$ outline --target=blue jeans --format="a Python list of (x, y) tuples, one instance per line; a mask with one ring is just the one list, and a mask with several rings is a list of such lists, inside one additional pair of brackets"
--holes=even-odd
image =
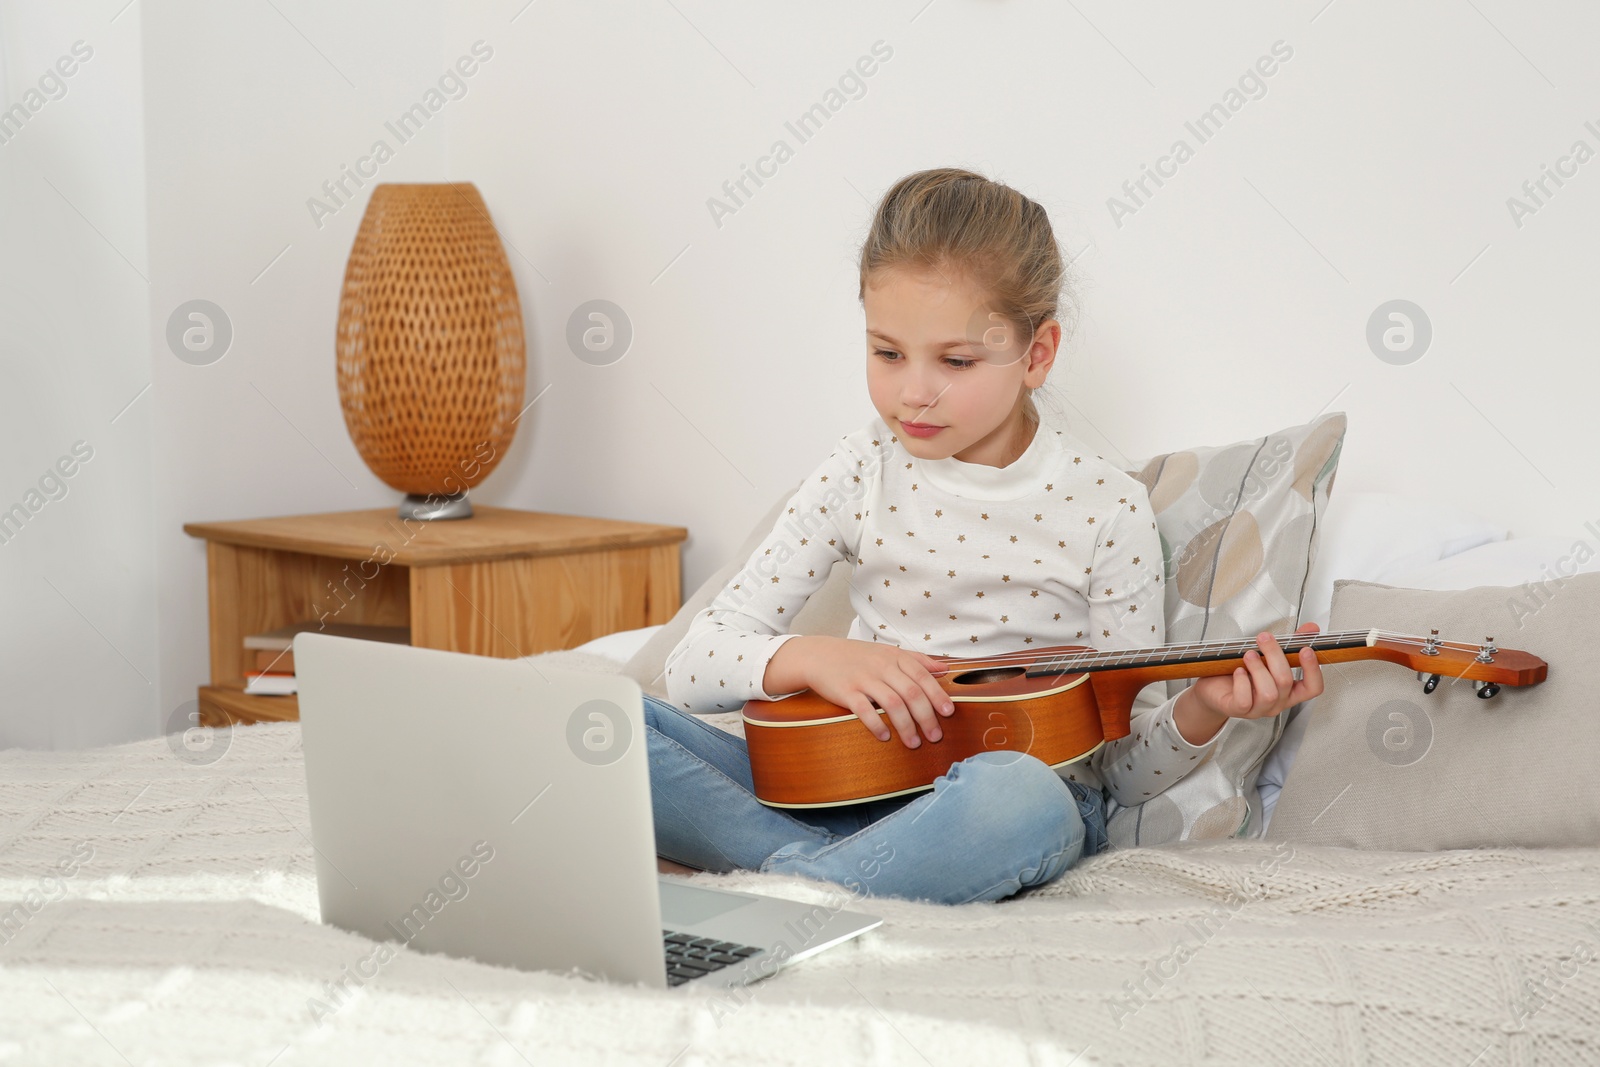
[(796, 809), (769, 808), (755, 798), (746, 742), (646, 694), (644, 705), (657, 852), (666, 859), (713, 872), (747, 869), (796, 875), (839, 884), (860, 894), (955, 904), (997, 900), (1056, 879), (1078, 859), (1106, 848), (1104, 799), (1100, 792), (1066, 781), (1036, 756), (1013, 751), (986, 751), (955, 763), (924, 792), (849, 805)]

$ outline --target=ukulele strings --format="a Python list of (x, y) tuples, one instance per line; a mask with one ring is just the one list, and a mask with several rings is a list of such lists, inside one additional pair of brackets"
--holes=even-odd
[[(1226, 651), (1259, 648), (1250, 637), (1227, 641), (1200, 641), (1183, 645), (1151, 645), (1144, 648), (1116, 649), (1112, 651), (1092, 650), (1058, 657), (1062, 659), (1099, 656), (1131, 656), (1150, 653), (1161, 654), (1176, 651)], [(1316, 641), (1341, 640), (1357, 637), (1364, 638), (1374, 630), (1367, 628), (1358, 630), (1320, 630), (1316, 633), (1277, 633), (1274, 637), (1289, 641), (1300, 640), (1307, 646), (1315, 646)], [(993, 656), (952, 657), (949, 664), (993, 664), (1007, 661), (1036, 662), (1038, 653), (1025, 649), (1014, 653), (998, 653)], [(1378, 630), (1379, 636), (1400, 643), (1426, 646), (1426, 638), (1390, 630)], [(1466, 641), (1440, 641), (1437, 648), (1454, 648), (1474, 653), (1479, 649)]]
[[(1112, 660), (1171, 655), (1175, 652), (1237, 652), (1241, 658), (1244, 652), (1259, 648), (1255, 640), (1241, 640), (1179, 644), (1110, 651), (1093, 651), (1040, 658), (1039, 653), (1025, 650), (975, 658), (955, 658), (944, 662), (943, 669), (931, 673), (938, 675), (955, 670), (1006, 667), (1060, 667), (1064, 673), (1077, 664), (1108, 657)], [(1318, 640), (1345, 640), (1370, 635), (1374, 628), (1304, 634), (1272, 635), (1281, 642), (1298, 638), (1314, 651)], [(1378, 629), (1378, 636), (1396, 643), (1424, 646), (1428, 640), (1417, 636)], [(1434, 647), (1477, 653), (1480, 648), (1469, 643), (1439, 640)], [(1109, 662), (1098, 665), (1110, 666)]]
[[(1154, 651), (1164, 649), (1219, 649), (1232, 645), (1255, 647), (1253, 639), (1228, 639), (1215, 642), (1205, 642), (1170, 645), (1149, 646), (1140, 649), (1110, 650), (1102, 654), (1114, 652)], [(1368, 635), (1370, 629), (1342, 631), (1321, 631), (1311, 634), (1274, 635), (1281, 639), (1297, 637), (1311, 639), (1345, 638)], [(970, 662), (987, 662), (1017, 656), (1038, 656), (1033, 650), (1019, 650), (1018, 652), (997, 654), (996, 656), (975, 658)]]
[[(1213, 642), (1190, 643), (1117, 650), (1093, 650), (1040, 659), (1039, 653), (1029, 650), (997, 654), (993, 656), (972, 658), (956, 658), (945, 662), (950, 666), (1016, 665), (1021, 666), (1060, 662), (1072, 662), (1104, 656), (1128, 656), (1146, 654), (1160, 654), (1178, 651), (1209, 652), (1242, 651), (1258, 647), (1253, 640), (1238, 639)], [(1310, 635), (1274, 635), (1281, 640), (1286, 637), (1341, 639), (1366, 636), (1370, 629), (1321, 632)]]
[[(1067, 669), (1076, 664), (1108, 657), (1112, 660), (1169, 654), (1173, 652), (1244, 652), (1258, 647), (1254, 641), (1235, 640), (1206, 643), (1159, 646), (1113, 651), (1090, 651), (1041, 659), (1038, 652), (1026, 651), (998, 654), (991, 657), (954, 659), (946, 662), (945, 670), (932, 673), (945, 673), (951, 669), (991, 667), (1024, 667), (1049, 666)], [(1343, 639), (1366, 636), (1373, 631), (1368, 629), (1321, 632), (1314, 634), (1273, 635), (1279, 638), (1302, 638), (1307, 646), (1314, 649), (1318, 639)], [(1379, 636), (1401, 644), (1426, 645), (1425, 639), (1412, 635), (1380, 630)], [(1477, 653), (1478, 647), (1462, 642), (1439, 641), (1437, 647)]]
[[(947, 661), (947, 666), (961, 667), (1000, 666), (1028, 666), (1074, 662), (1106, 656), (1115, 658), (1168, 653), (1176, 651), (1207, 652), (1247, 651), (1258, 647), (1254, 640), (1240, 640), (1194, 643), (1109, 651), (1097, 650), (1040, 659), (1039, 653), (1027, 650), (977, 658), (958, 658)], [(1299, 638), (1308, 646), (1314, 647), (1318, 640), (1364, 638), (1373, 631), (1370, 627), (1356, 630), (1318, 632), (1314, 634), (1273, 635), (1281, 640)], [(1400, 643), (1425, 645), (1425, 638), (1378, 629), (1379, 636)], [(1477, 652), (1477, 646), (1462, 642), (1439, 641), (1437, 647)]]

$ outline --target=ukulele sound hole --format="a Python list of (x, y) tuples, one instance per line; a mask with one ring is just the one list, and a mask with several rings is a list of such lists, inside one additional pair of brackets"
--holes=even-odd
[(954, 684), (970, 685), (987, 684), (1001, 681), (1016, 677), (1024, 673), (1024, 667), (997, 667), (968, 671), (956, 676), (953, 680)]

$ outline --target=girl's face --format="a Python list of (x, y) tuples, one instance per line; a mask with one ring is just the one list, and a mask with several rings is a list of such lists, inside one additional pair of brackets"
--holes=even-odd
[(890, 269), (871, 276), (863, 294), (868, 351), (867, 380), (874, 408), (911, 454), (924, 459), (954, 458), (999, 467), (1009, 465), (1026, 447), (1023, 404), (1026, 389), (1042, 386), (1054, 359), (1061, 329), (1055, 319), (1041, 323), (1031, 338), (1018, 338), (1013, 327), (991, 312), (988, 294), (957, 273)]

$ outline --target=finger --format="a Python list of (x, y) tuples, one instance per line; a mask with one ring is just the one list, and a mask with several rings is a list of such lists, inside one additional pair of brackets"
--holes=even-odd
[[(1309, 635), (1319, 633), (1321, 627), (1315, 622), (1306, 622), (1296, 629), (1296, 633)], [(1315, 658), (1315, 650), (1311, 648), (1309, 644), (1303, 644), (1297, 654), (1300, 658), (1299, 663), (1303, 668), (1305, 655), (1309, 653), (1310, 657)]]
[(1252, 686), (1249, 675), (1244, 667), (1235, 668), (1233, 679), (1234, 684), (1233, 699), (1233, 709), (1230, 714), (1236, 716), (1247, 713), (1251, 707), (1253, 696)]
[(1254, 697), (1251, 707), (1251, 711), (1260, 711), (1264, 705), (1270, 705), (1277, 697), (1277, 689), (1260, 653), (1253, 650), (1244, 655), (1244, 666), (1248, 672), (1255, 689)]
[(900, 696), (889, 686), (880, 682), (877, 686), (866, 690), (868, 694), (883, 711), (905, 745), (910, 748), (920, 747), (921, 739), (915, 723)]
[(935, 657), (912, 651), (906, 650), (910, 656), (914, 658), (931, 674), (944, 674), (948, 668), (942, 657)]
[(890, 729), (883, 723), (883, 717), (870, 699), (865, 694), (857, 693), (852, 695), (846, 700), (846, 705), (880, 741), (889, 741), (892, 736)]
[(921, 733), (931, 741), (938, 741), (941, 736), (938, 718), (929, 696), (915, 678), (903, 671), (898, 676), (887, 679), (887, 683), (900, 695)]
[(948, 716), (954, 712), (954, 703), (948, 693), (940, 686), (938, 681), (932, 674), (915, 666), (902, 666), (907, 674), (918, 684), (929, 700), (932, 707), (941, 714)]
[(1319, 662), (1314, 651), (1308, 648), (1303, 648), (1298, 655), (1303, 677), (1294, 687), (1291, 703), (1300, 703), (1320, 695), (1324, 690), (1324, 679)]
[(1276, 685), (1277, 693), (1274, 697), (1274, 704), (1280, 708), (1287, 705), (1278, 704), (1278, 697), (1289, 694), (1295, 682), (1286, 654), (1274, 635), (1269, 635), (1264, 643), (1267, 647), (1263, 653), (1267, 668)]

